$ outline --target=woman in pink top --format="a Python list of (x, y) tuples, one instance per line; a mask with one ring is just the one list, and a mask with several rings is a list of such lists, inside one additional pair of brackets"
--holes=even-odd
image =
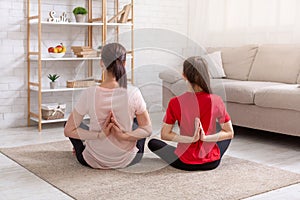
[[(161, 130), (161, 139), (178, 143), (176, 147), (168, 144), (163, 141), (156, 139), (151, 139), (148, 144), (149, 149), (163, 159), (170, 165), (178, 169), (190, 171), (201, 170), (208, 170), (215, 169), (220, 163), (222, 157), (227, 149), (234, 134), (233, 128), (231, 122), (230, 117), (221, 98), (211, 92), (209, 75), (205, 61), (202, 58), (192, 57), (186, 60), (183, 65), (183, 77), (186, 81), (189, 87), (189, 91), (171, 99), (168, 105), (164, 119), (164, 123)], [(180, 129), (180, 135), (174, 132), (173, 128), (176, 121)], [(217, 124), (221, 126), (218, 131), (216, 128)]]
[[(87, 89), (82, 93), (71, 114), (65, 126), (64, 135), (69, 138), (74, 147), (78, 161), (82, 164), (93, 168), (106, 169), (123, 168), (136, 163), (140, 161), (143, 155), (144, 149), (145, 138), (151, 135), (152, 128), (148, 112), (147, 112), (145, 102), (138, 88), (131, 86), (127, 86), (127, 79), (125, 67), (126, 59), (126, 49), (121, 45), (117, 43), (111, 43), (103, 47), (101, 57), (101, 65), (105, 78), (100, 86), (94, 86)], [(90, 124), (88, 130), (82, 127), (82, 122), (85, 115), (90, 116)], [(138, 128), (134, 121), (135, 118), (137, 120)], [(135, 125), (134, 130), (132, 131), (133, 125)], [(85, 146), (82, 140), (85, 140)]]

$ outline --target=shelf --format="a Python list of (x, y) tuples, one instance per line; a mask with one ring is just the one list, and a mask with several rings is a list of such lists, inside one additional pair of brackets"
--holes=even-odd
[(133, 26), (133, 24), (131, 23), (107, 23), (107, 26)]
[[(44, 61), (73, 61), (88, 60), (101, 60), (101, 58), (99, 57), (88, 57), (84, 58), (70, 57), (55, 58), (49, 57), (42, 57), (41, 60)], [(38, 57), (35, 56), (35, 57), (29, 59), (33, 61), (38, 61)]]
[[(86, 89), (86, 87), (78, 88), (70, 88), (63, 87), (54, 89), (46, 88), (45, 88), (41, 90), (42, 93), (53, 92), (57, 92), (72, 91), (78, 91)], [(33, 87), (29, 89), (36, 92), (38, 92), (38, 88), (37, 87)]]
[[(66, 122), (68, 119), (69, 115), (66, 115), (64, 118), (52, 120), (46, 120), (42, 119), (41, 122), (43, 124), (53, 123), (60, 122)], [(34, 117), (30, 117), (31, 120), (38, 123), (39, 121), (39, 119)], [(83, 118), (86, 120), (91, 118), (87, 116), (86, 116)]]
[[(42, 56), (41, 61), (75, 61), (90, 60), (101, 60), (101, 57), (80, 58), (74, 57), (67, 57), (57, 58), (47, 57), (43, 57)], [(35, 55), (35, 57), (29, 59), (32, 61), (38, 61), (38, 59)], [(129, 55), (127, 54), (126, 58), (131, 59), (132, 57), (132, 55)]]
[[(101, 22), (95, 22), (91, 23), (85, 22), (85, 23), (69, 22), (52, 22), (42, 21), (41, 24), (44, 25), (60, 25), (75, 26), (103, 26), (103, 23)], [(33, 25), (36, 24), (38, 24), (38, 21), (36, 20), (34, 21), (29, 22)]]
[[(66, 117), (64, 118), (52, 120), (43, 120), (42, 118), (41, 123), (44, 124), (58, 122), (63, 122), (67, 121), (68, 117)], [(30, 117), (31, 120), (38, 123), (39, 121), (39, 119), (34, 117)]]

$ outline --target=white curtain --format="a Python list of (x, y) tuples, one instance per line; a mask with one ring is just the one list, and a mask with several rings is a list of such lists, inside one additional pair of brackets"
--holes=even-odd
[(235, 46), (247, 44), (262, 44), (281, 43), (285, 44), (300, 43), (300, 0), (189, 0), (189, 13), (188, 36), (202, 46)]

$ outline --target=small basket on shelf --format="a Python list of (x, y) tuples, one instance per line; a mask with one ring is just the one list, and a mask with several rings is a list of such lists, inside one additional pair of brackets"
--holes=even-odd
[(64, 118), (65, 114), (66, 104), (63, 104), (54, 103), (50, 104), (42, 104), (42, 118), (45, 120), (51, 120), (60, 119)]

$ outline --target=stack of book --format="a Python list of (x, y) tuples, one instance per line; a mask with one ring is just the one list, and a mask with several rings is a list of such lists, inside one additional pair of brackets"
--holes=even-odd
[(72, 46), (71, 48), (73, 52), (76, 57), (84, 58), (89, 57), (87, 58), (93, 57), (97, 57), (97, 51), (91, 48), (92, 47), (84, 46)]
[(67, 82), (67, 88), (80, 88), (92, 86), (97, 85), (102, 81), (97, 79), (91, 78), (87, 78), (85, 79), (69, 80)]

